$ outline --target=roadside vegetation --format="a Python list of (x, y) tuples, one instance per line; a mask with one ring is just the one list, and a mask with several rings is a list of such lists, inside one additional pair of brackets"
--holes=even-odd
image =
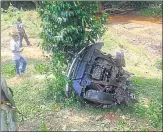
[[(1, 74), (7, 79), (8, 85), (14, 90), (14, 98), (17, 108), (28, 117), (22, 122), (21, 117), (19, 114), (19, 125), (22, 130), (37, 130), (41, 131), (54, 130), (83, 130), (94, 130), (94, 129), (107, 131), (108, 130), (121, 131), (119, 130), (132, 131), (136, 130), (141, 131), (157, 130), (162, 131), (162, 75), (161, 77), (162, 69), (161, 56), (155, 56), (142, 45), (132, 45), (123, 38), (118, 37), (115, 30), (108, 28), (101, 39), (105, 44), (102, 50), (107, 53), (114, 55), (116, 51), (121, 49), (119, 45), (123, 45), (123, 49), (125, 52), (126, 65), (126, 70), (135, 74), (131, 79), (131, 87), (136, 95), (138, 102), (129, 106), (115, 106), (101, 109), (91, 108), (87, 106), (83, 106), (77, 97), (73, 93), (70, 99), (65, 98), (64, 85), (67, 80), (64, 76), (59, 76), (59, 74), (55, 74), (55, 76), (51, 73), (56, 69), (53, 69), (53, 63), (51, 63), (51, 56), (46, 57), (46, 56), (38, 46), (43, 43), (40, 38), (41, 29), (40, 25), (42, 23), (38, 13), (35, 11), (28, 11), (18, 10), (12, 6), (11, 6), (5, 14), (2, 9), (1, 20), (1, 38), (2, 42), (1, 46), (2, 62)], [(29, 39), (33, 42), (33, 46), (28, 49), (26, 49), (24, 55), (27, 59), (28, 64), (26, 74), (20, 78), (16, 78), (15, 75), (14, 66), (9, 56), (4, 56), (4, 51), (7, 51), (8, 45), (10, 39), (8, 35), (9, 31), (14, 27), (14, 24), (19, 16), (21, 17), (26, 28)], [(83, 124), (78, 125), (80, 127), (67, 123), (73, 121), (68, 118), (70, 117), (65, 117), (70, 110), (73, 114), (69, 116), (77, 115), (76, 117), (80, 115), (87, 121), (83, 128)], [(160, 9), (147, 10), (140, 11), (140, 13), (146, 16), (161, 15)], [(109, 113), (113, 113), (119, 117), (114, 116), (116, 121), (116, 126), (114, 126), (115, 123), (109, 122), (114, 117), (109, 117), (108, 121), (104, 120), (102, 116)], [(65, 121), (66, 126), (64, 126), (63, 121)], [(80, 122), (84, 122), (81, 118)], [(62, 74), (65, 75), (66, 71)], [(37, 55), (34, 54), (35, 51)]]
[(161, 17), (162, 15), (162, 4), (161, 3), (157, 5), (152, 5), (145, 9), (142, 9), (135, 14), (140, 15), (150, 17)]

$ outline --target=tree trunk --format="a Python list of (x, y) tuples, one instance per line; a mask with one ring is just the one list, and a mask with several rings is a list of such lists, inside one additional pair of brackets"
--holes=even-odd
[(98, 1), (98, 14), (102, 14), (102, 12), (103, 8), (102, 3), (101, 1)]

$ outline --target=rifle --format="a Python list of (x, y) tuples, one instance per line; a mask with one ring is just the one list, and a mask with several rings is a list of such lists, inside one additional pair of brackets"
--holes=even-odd
[(24, 121), (24, 118), (23, 117), (28, 118), (23, 114), (14, 106), (10, 103), (2, 99), (1, 100), (1, 104), (4, 104), (10, 107), (11, 109), (12, 107), (12, 110), (20, 114), (22, 117), (22, 121)]

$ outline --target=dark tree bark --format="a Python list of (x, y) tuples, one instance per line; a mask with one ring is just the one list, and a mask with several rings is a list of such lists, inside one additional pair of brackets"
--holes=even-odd
[(98, 11), (101, 15), (103, 9), (102, 2), (100, 1), (98, 1)]

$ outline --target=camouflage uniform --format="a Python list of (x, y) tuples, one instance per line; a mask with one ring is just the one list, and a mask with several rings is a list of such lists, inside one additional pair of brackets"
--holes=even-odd
[[(17, 116), (15, 111), (13, 111), (13, 109), (9, 106), (5, 104), (4, 105), (1, 101), (1, 131), (18, 131), (17, 125), (16, 124), (17, 120)], [(13, 106), (15, 106), (15, 103), (13, 99), (13, 95), (11, 89), (7, 87), (7, 85), (5, 79), (1, 77), (1, 100), (5, 100), (5, 101), (10, 103)]]

